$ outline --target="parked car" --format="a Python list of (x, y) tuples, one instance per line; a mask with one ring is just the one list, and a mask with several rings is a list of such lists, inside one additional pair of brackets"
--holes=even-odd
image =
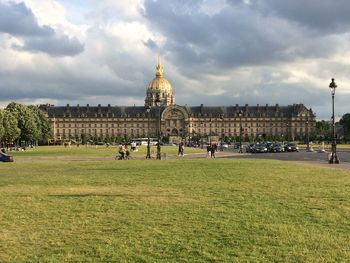
[(14, 161), (13, 156), (7, 154), (2, 152), (0, 152), (0, 161), (5, 162), (12, 162)]
[(230, 146), (226, 143), (224, 143), (220, 146), (223, 148), (228, 148)]
[(288, 152), (298, 152), (299, 150), (298, 146), (294, 143), (288, 143), (284, 146), (284, 150)]
[(273, 152), (274, 143), (270, 142), (267, 142), (266, 145), (268, 153), (269, 152)]
[(264, 144), (256, 144), (254, 148), (255, 148), (255, 153), (264, 153), (268, 152), (267, 146)]
[(253, 153), (255, 152), (255, 144), (253, 143), (249, 143), (251, 144), (247, 144), (246, 148), (246, 152)]
[(238, 149), (240, 147), (241, 143), (239, 142), (235, 142), (234, 145), (234, 149)]
[(279, 152), (284, 152), (284, 147), (280, 144), (273, 144), (270, 149), (271, 152), (276, 152), (274, 153)]

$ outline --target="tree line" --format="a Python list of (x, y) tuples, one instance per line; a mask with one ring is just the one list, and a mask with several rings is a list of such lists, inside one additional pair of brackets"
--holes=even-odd
[[(335, 123), (336, 129), (336, 135), (337, 141), (342, 142), (350, 142), (350, 113), (347, 113), (343, 115), (339, 121)], [(332, 141), (333, 137), (332, 130), (332, 123), (329, 121), (322, 120), (316, 122), (316, 131), (315, 135), (318, 140)], [(342, 128), (342, 132), (339, 133), (337, 126)]]
[(16, 146), (20, 146), (37, 145), (40, 143), (46, 143), (48, 139), (51, 135), (50, 125), (48, 119), (43, 111), (36, 106), (30, 105), (29, 106), (18, 103), (12, 102), (4, 109), (0, 109), (0, 143), (2, 147)]

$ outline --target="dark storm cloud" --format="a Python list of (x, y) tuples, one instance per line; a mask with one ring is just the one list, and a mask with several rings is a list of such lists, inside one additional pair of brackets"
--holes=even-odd
[(156, 42), (151, 39), (146, 40), (148, 41), (144, 41), (144, 45), (148, 47), (153, 50), (157, 48), (158, 46)]
[(0, 96), (1, 101), (12, 100), (19, 100), (24, 98), (29, 99), (48, 99), (65, 101), (69, 101), (73, 99), (81, 99), (85, 97), (106, 96), (113, 98), (128, 96), (136, 96), (141, 95), (129, 83), (115, 81), (108, 79), (102, 79), (97, 75), (92, 74), (89, 72), (83, 72), (77, 73), (69, 72), (69, 69), (57, 69), (53, 75), (49, 74), (42, 74), (39, 72), (24, 71), (10, 72), (0, 72), (0, 78), (3, 80), (0, 82), (1, 98)]
[[(167, 39), (164, 48), (164, 52), (170, 51), (169, 55), (176, 64), (190, 66), (182, 73), (193, 76), (198, 72), (212, 72), (223, 71), (242, 66), (263, 65), (288, 62), (294, 61), (299, 58), (325, 57), (334, 51), (334, 46), (318, 43), (328, 43), (326, 36), (318, 34), (311, 37), (308, 30), (301, 28), (285, 19), (278, 16), (265, 16), (268, 3), (252, 1), (250, 5), (245, 4), (241, 1), (234, 1), (216, 14), (210, 15), (201, 12), (199, 8), (187, 12), (188, 8), (180, 7), (180, 2), (167, 0), (159, 1), (146, 0), (144, 15), (155, 30), (159, 30)], [(191, 1), (192, 6), (200, 6), (203, 1)]]
[(69, 38), (66, 36), (61, 36), (53, 35), (48, 38), (37, 37), (33, 37), (26, 39), (25, 44), (23, 47), (17, 45), (13, 45), (13, 48), (20, 50), (24, 50), (32, 52), (41, 52), (46, 53), (53, 56), (73, 56), (78, 54), (83, 51), (83, 45), (75, 38)]
[(24, 3), (19, 3), (17, 4), (11, 2), (7, 4), (3, 3), (0, 3), (0, 32), (4, 32), (12, 35), (19, 36), (50, 36), (54, 34), (54, 30), (51, 28), (46, 26), (42, 27), (39, 26), (37, 21), (34, 15), (30, 9), (28, 9)]
[(73, 56), (79, 54), (84, 50), (84, 46), (75, 38), (70, 38), (65, 35), (60, 35), (52, 28), (48, 26), (40, 26), (38, 23), (36, 18), (30, 9), (23, 3), (18, 3), (10, 2), (8, 3), (0, 3), (0, 32), (6, 33), (18, 37), (22, 38), (24, 42), (23, 46), (15, 46), (13, 47), (19, 50), (24, 50), (34, 52), (42, 52), (54, 56)]
[(271, 15), (275, 14), (283, 18), (299, 23), (300, 25), (310, 27), (311, 29), (315, 29), (321, 32), (340, 32), (348, 30), (350, 23), (350, 18), (349, 14), (350, 10), (350, 1), (346, 0), (304, 0), (283, 1), (279, 0), (254, 0), (255, 4), (260, 8)]

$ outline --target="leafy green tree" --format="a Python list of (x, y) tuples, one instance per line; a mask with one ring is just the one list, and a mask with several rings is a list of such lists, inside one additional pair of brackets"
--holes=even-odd
[(35, 119), (39, 130), (38, 135), (38, 140), (42, 142), (46, 142), (51, 136), (51, 130), (50, 125), (48, 119), (45, 114), (42, 110), (35, 106), (29, 106), (30, 110), (32, 110), (33, 114), (35, 115)]
[(11, 112), (16, 116), (18, 123), (18, 128), (19, 128), (21, 132), (19, 138), (19, 146), (20, 144), (21, 146), (22, 142), (28, 143), (32, 143), (36, 141), (37, 141), (40, 136), (41, 131), (40, 130), (37, 123), (37, 118), (31, 109), (25, 105), (13, 102), (8, 105), (6, 109)]
[(4, 112), (1, 108), (0, 111), (0, 142), (4, 134), (4, 129), (3, 122), (4, 116)]
[(343, 115), (339, 122), (339, 124), (343, 126), (344, 134), (344, 136), (346, 140), (350, 140), (350, 113), (347, 113)]
[(3, 113), (4, 113), (2, 122), (4, 129), (4, 133), (2, 137), (2, 141), (8, 146), (10, 144), (11, 144), (17, 140), (20, 135), (21, 131), (18, 127), (18, 122), (15, 114), (7, 110), (4, 110)]
[(331, 123), (330, 125), (329, 121), (321, 120), (323, 121), (317, 121), (316, 124), (316, 136), (320, 139), (329, 139), (331, 130)]

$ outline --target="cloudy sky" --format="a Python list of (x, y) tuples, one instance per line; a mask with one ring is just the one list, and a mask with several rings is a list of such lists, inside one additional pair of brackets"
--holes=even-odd
[(0, 106), (5, 107), (11, 100), (29, 104), (51, 103), (55, 105), (80, 104), (143, 105), (148, 82), (154, 77), (157, 54), (161, 54), (166, 78), (172, 83), (177, 105), (200, 105), (270, 104), (288, 105), (301, 102), (314, 110), (318, 119), (331, 119), (331, 95), (328, 86), (333, 76), (338, 86), (336, 93), (336, 113), (338, 117), (350, 111), (350, 0), (344, 0), (140, 0), (0, 0)]

